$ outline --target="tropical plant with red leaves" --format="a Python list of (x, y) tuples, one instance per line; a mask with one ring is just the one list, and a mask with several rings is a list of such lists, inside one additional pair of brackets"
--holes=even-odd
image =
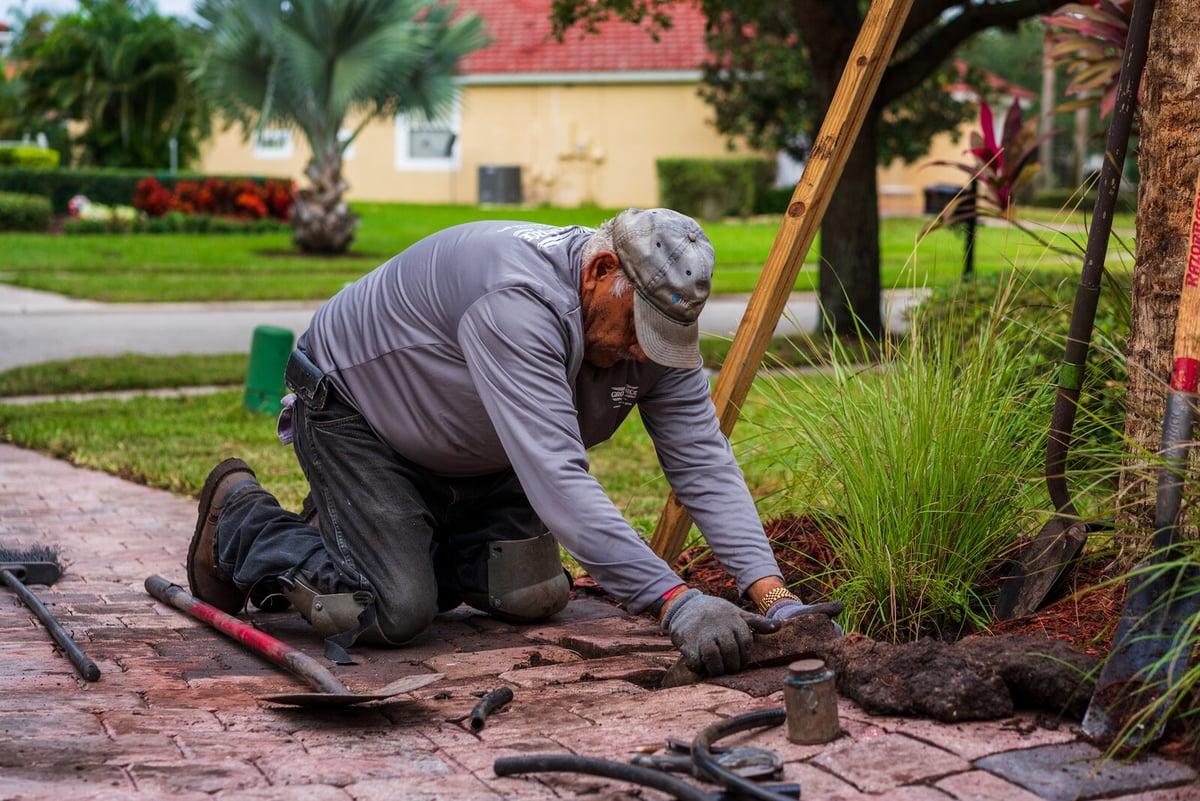
[(201, 181), (179, 181), (172, 190), (165, 187), (155, 177), (148, 177), (138, 182), (132, 205), (153, 217), (160, 217), (173, 210), (185, 214), (261, 219), (269, 216), (284, 221), (290, 218), (294, 196), (294, 184), (290, 181), (268, 180), (261, 184), (248, 179), (226, 179), (211, 177)]
[(141, 180), (137, 183), (132, 201), (133, 206), (151, 216), (162, 216), (176, 208), (176, 200), (172, 192), (165, 187), (154, 177), (150, 176)]
[[(966, 152), (974, 158), (969, 162), (935, 161), (933, 165), (954, 167), (968, 174), (979, 186), (975, 207), (975, 215), (1011, 218), (1015, 207), (1016, 196), (1035, 176), (1040, 166), (1036, 159), (1038, 145), (1059, 132), (1053, 131), (1038, 134), (1036, 130), (1037, 119), (1023, 122), (1019, 101), (1014, 99), (1005, 116), (997, 139), (992, 108), (985, 102), (980, 105), (980, 130), (970, 132), (970, 146)], [(964, 215), (954, 211), (961, 199), (944, 212), (943, 222), (961, 220)]]
[(1064, 92), (1077, 99), (1062, 105), (1062, 111), (1099, 104), (1102, 117), (1108, 115), (1114, 107), (1120, 73), (1134, 0), (1086, 0), (1065, 5), (1052, 14), (1042, 17), (1048, 28), (1050, 40), (1046, 53), (1048, 66), (1065, 68), (1071, 79)]

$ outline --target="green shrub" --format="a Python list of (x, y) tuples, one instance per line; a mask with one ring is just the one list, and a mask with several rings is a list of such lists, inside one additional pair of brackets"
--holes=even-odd
[[(71, 197), (83, 195), (93, 202), (111, 206), (131, 205), (139, 181), (149, 176), (155, 176), (161, 184), (169, 188), (182, 181), (203, 181), (207, 176), (191, 173), (156, 173), (149, 169), (92, 168), (71, 169), (67, 168), (39, 169), (0, 166), (0, 190), (49, 196), (54, 214), (66, 214)], [(231, 180), (246, 179), (262, 184), (269, 180), (289, 180), (285, 179), (270, 179), (264, 176), (213, 176)]]
[(58, 167), (60, 162), (60, 155), (58, 151), (34, 146), (16, 145), (14, 146), (0, 146), (0, 165), (37, 169)]
[(291, 231), (291, 225), (271, 218), (255, 219), (238, 219), (205, 215), (188, 215), (172, 212), (160, 217), (139, 216), (135, 219), (122, 219), (112, 216), (96, 219), (72, 219), (65, 223), (64, 232), (71, 234), (130, 233), (147, 234), (197, 233), (224, 234), (274, 233)]
[(758, 211), (758, 194), (772, 185), (775, 175), (774, 161), (750, 158), (698, 159), (660, 159), (656, 162), (660, 199), (663, 205), (694, 217), (710, 220), (730, 216), (749, 217)]
[(0, 231), (43, 231), (48, 229), (52, 216), (50, 201), (43, 196), (17, 193), (0, 192)]
[(755, 214), (764, 215), (781, 215), (786, 212), (795, 190), (794, 186), (786, 187), (772, 187), (760, 188), (756, 196)]
[[(1066, 189), (1039, 190), (1028, 200), (1028, 205), (1041, 208), (1064, 209), (1072, 209), (1077, 208), (1090, 212), (1094, 209), (1098, 194), (1095, 190), (1081, 196), (1078, 190)], [(1136, 188), (1128, 189), (1124, 187), (1117, 197), (1115, 212), (1120, 213), (1136, 213), (1137, 205), (1137, 193)]]
[[(932, 294), (913, 314), (914, 328), (942, 338), (969, 341), (979, 330), (994, 324), (999, 331), (1024, 338), (1022, 357), (1027, 375), (1034, 376), (1054, 372), (1063, 359), (1079, 276), (1045, 269), (1018, 275), (986, 274), (958, 285), (935, 288)], [(1096, 312), (1068, 464), (1070, 472), (1093, 476), (1113, 489), (1117, 477), (1109, 462), (1112, 453), (1121, 452), (1127, 376), (1124, 354), (1130, 323), (1129, 306), (1131, 275), (1106, 273)], [(992, 321), (997, 309), (1003, 309), (1003, 320)]]

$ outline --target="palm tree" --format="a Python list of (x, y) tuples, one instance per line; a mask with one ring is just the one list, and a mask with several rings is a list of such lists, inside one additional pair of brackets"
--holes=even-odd
[[(347, 187), (342, 175), (343, 152), (371, 120), (416, 111), (432, 119), (447, 110), (455, 98), (454, 69), (461, 58), (486, 44), (482, 22), (476, 15), (458, 15), (453, 5), (427, 0), (203, 0), (197, 13), (211, 25), (208, 50), (198, 73), (200, 84), (230, 122), (239, 122), (247, 135), (271, 125), (301, 130), (313, 153), (305, 173), (311, 184), (299, 191), (293, 214), (295, 243), (307, 252), (343, 253), (353, 240), (358, 221), (342, 198)], [(351, 114), (357, 123), (347, 136), (338, 136)]]
[(195, 27), (155, 13), (146, 0), (80, 0), (80, 11), (56, 17), (40, 13), (29, 18), (13, 49), (13, 58), (20, 65), (18, 95), (22, 116), (44, 128), (70, 119), (84, 123), (74, 143), (80, 147), (79, 162), (106, 166), (166, 168), (170, 162), (171, 140), (175, 140), (182, 163), (198, 156), (200, 138), (210, 129), (207, 106), (191, 89), (187, 64), (201, 48), (200, 33)]

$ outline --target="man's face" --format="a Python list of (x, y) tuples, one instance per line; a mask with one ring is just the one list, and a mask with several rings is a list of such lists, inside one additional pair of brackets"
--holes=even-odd
[(616, 271), (610, 271), (596, 279), (596, 289), (584, 298), (582, 307), (585, 343), (584, 358), (600, 368), (610, 367), (623, 360), (649, 361), (637, 342), (633, 308), (634, 289), (627, 286), (624, 294), (618, 297), (613, 294), (614, 287), (627, 280)]

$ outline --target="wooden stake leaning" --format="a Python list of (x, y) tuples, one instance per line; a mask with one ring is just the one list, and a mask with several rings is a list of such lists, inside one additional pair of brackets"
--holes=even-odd
[[(801, 267), (815, 237), (828, 204), (896, 44), (913, 0), (873, 0), (795, 191), (715, 385), (713, 397), (722, 431), (728, 436), (734, 426)], [(672, 492), (667, 501), (651, 541), (651, 549), (669, 563), (679, 555), (692, 521)]]

